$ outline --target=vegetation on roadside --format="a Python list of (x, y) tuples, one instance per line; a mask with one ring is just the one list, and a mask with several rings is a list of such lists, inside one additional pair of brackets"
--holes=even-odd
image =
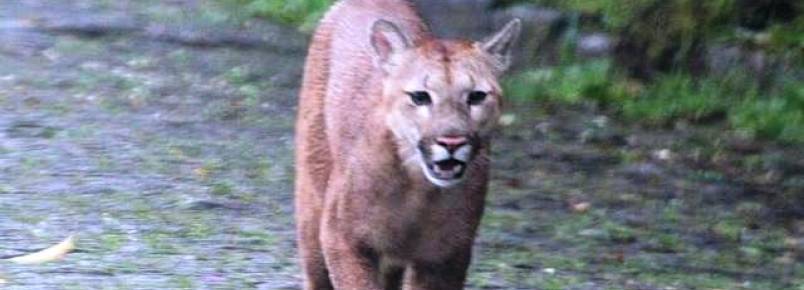
[[(710, 1), (675, 0), (669, 1), (645, 0), (567, 1), (542, 0), (497, 1), (506, 5), (518, 2), (529, 2), (559, 8), (571, 15), (567, 30), (562, 39), (561, 61), (557, 67), (529, 69), (507, 80), (508, 93), (516, 99), (575, 104), (583, 102), (595, 104), (628, 120), (648, 125), (668, 125), (680, 120), (692, 122), (724, 122), (741, 136), (774, 140), (784, 143), (804, 143), (804, 85), (800, 80), (804, 72), (804, 3), (783, 0), (761, 1), (722, 0)], [(618, 37), (613, 56), (610, 60), (578, 61), (574, 54), (579, 30), (606, 31)], [(709, 68), (707, 63), (717, 49), (729, 49), (739, 55), (720, 68)]]
[(742, 136), (770, 139), (788, 143), (804, 143), (804, 84), (791, 78), (784, 78), (771, 88), (761, 89), (745, 75), (737, 73), (731, 75), (696, 77), (679, 72), (660, 75), (654, 81), (645, 83), (628, 78), (614, 68), (608, 59), (588, 62), (568, 64), (549, 68), (533, 69), (517, 74), (506, 81), (507, 94), (513, 99), (568, 104), (593, 103), (603, 109), (619, 115), (627, 120), (655, 126), (667, 125), (680, 120), (695, 122), (727, 121), (736, 132)]
[(277, 0), (217, 0), (227, 4), (233, 4), (243, 8), (247, 15), (254, 17), (265, 17), (280, 21), (286, 24), (294, 25), (299, 27), (303, 30), (311, 30), (317, 21), (331, 4), (334, 0), (297, 0), (293, 1)]

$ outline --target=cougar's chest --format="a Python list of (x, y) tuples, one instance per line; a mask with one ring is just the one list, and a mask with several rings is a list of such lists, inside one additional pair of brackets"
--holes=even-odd
[[(442, 249), (447, 248), (451, 245), (471, 241), (471, 236), (462, 237), (468, 228), (472, 223), (470, 210), (471, 206), (467, 200), (457, 195), (448, 196), (445, 192), (435, 191), (431, 192), (412, 191), (399, 193), (403, 196), (397, 196), (384, 200), (384, 205), (375, 212), (375, 222), (368, 236), (378, 251), (390, 256), (405, 260), (426, 258), (435, 258), (445, 254)], [(426, 194), (439, 194), (443, 196), (421, 196)]]

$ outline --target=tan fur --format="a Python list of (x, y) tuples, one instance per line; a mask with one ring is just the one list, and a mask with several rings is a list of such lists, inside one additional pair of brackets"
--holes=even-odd
[[(335, 5), (322, 21), (314, 36), (310, 47), (300, 99), (296, 136), (296, 216), (300, 253), (305, 276), (304, 289), (375, 290), (380, 289), (420, 289), (462, 289), (470, 259), (472, 243), (482, 214), (487, 189), (489, 140), (500, 113), (501, 91), (496, 79), (508, 61), (491, 53), (483, 43), (433, 39), (411, 5), (401, 0), (342, 0)], [(425, 177), (418, 146), (434, 144), (440, 136), (469, 135), (474, 154), (467, 166), (462, 183), (447, 187), (436, 186)], [(389, 40), (371, 30), (380, 19), (394, 24), (411, 43), (410, 48), (381, 57), (370, 39)], [(412, 91), (429, 91), (433, 101), (431, 106), (415, 106), (406, 92)], [(482, 105), (468, 106), (465, 95), (474, 90), (488, 91), (489, 95)]]

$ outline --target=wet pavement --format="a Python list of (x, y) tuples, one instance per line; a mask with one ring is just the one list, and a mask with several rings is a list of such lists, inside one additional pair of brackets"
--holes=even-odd
[[(257, 20), (244, 22), (223, 8), (205, 1), (20, 0), (0, 2), (0, 258), (18, 255), (51, 245), (74, 233), (78, 238), (78, 250), (61, 262), (26, 266), (0, 262), (1, 289), (299, 289), (300, 274), (296, 261), (292, 213), (292, 125), (307, 36), (288, 28)], [(714, 172), (699, 170), (672, 161), (671, 153), (653, 150), (673, 141), (674, 135), (632, 136), (602, 117), (573, 112), (548, 112), (534, 104), (512, 107), (513, 124), (507, 127), (496, 144), (494, 180), (469, 282), (469, 289), (735, 289), (802, 289), (801, 245), (804, 226), (800, 217), (764, 221), (768, 205), (760, 201), (728, 202), (751, 191)], [(781, 193), (797, 191), (804, 186), (794, 182)]]

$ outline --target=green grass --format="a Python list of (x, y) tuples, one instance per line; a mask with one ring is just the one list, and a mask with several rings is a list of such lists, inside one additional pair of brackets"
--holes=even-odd
[(228, 4), (233, 4), (242, 7), (246, 13), (251, 16), (264, 17), (276, 20), (288, 24), (298, 26), (303, 30), (310, 31), (320, 17), (325, 13), (328, 7), (332, 4), (333, 0), (295, 0), (291, 1), (281, 0), (218, 0)]
[(770, 138), (792, 143), (804, 143), (804, 84), (791, 80), (782, 85), (778, 94), (767, 96), (758, 96), (744, 100), (733, 109), (729, 117), (732, 124), (740, 130), (753, 137)]
[(804, 84), (791, 80), (779, 80), (768, 88), (760, 90), (755, 80), (740, 74), (697, 77), (681, 72), (660, 75), (653, 82), (643, 83), (626, 78), (607, 60), (597, 60), (592, 62), (568, 64), (550, 68), (533, 69), (516, 74), (505, 81), (507, 96), (516, 101), (535, 101), (544, 103), (567, 104), (593, 103), (619, 116), (623, 119), (653, 126), (670, 124), (679, 120), (698, 122), (723, 120), (739, 134), (755, 138), (779, 141), (785, 143), (804, 143)]

